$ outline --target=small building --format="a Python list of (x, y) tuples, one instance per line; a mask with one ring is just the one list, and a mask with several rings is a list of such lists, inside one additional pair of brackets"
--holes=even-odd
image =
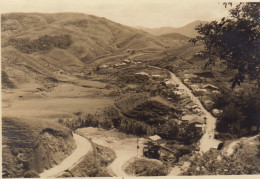
[(160, 79), (161, 76), (159, 75), (151, 75), (152, 77), (152, 79)]
[(151, 136), (147, 139), (153, 140), (151, 141), (156, 141), (161, 140), (161, 137), (157, 135), (153, 135), (155, 136)]
[(212, 112), (215, 117), (220, 117), (223, 112), (223, 110), (213, 109)]
[(175, 87), (176, 85), (174, 81), (170, 79), (170, 80), (165, 81), (164, 84), (165, 86), (170, 87)]
[(194, 84), (189, 86), (194, 90), (197, 89), (199, 89), (199, 86)]
[(123, 60), (123, 62), (128, 64), (132, 62), (128, 59), (124, 59), (126, 60)]
[(210, 100), (206, 100), (205, 102), (204, 100), (204, 104), (207, 110), (208, 108), (208, 110), (212, 109), (213, 105), (214, 107), (214, 102)]
[(206, 84), (201, 87), (205, 89), (218, 90), (218, 87), (215, 86), (211, 84)]
[(219, 97), (221, 94), (219, 91), (215, 90), (213, 90), (212, 93), (215, 97)]
[(139, 73), (135, 73), (135, 75), (145, 76), (149, 76), (149, 74), (145, 72), (137, 72)]
[(100, 67), (100, 69), (104, 69), (110, 67), (108, 65), (104, 64), (103, 63)]
[(114, 67), (118, 67), (122, 65), (120, 63), (116, 63), (115, 65), (114, 63)]
[(195, 89), (194, 88), (193, 93), (198, 96), (202, 96), (206, 94), (207, 90), (205, 89)]

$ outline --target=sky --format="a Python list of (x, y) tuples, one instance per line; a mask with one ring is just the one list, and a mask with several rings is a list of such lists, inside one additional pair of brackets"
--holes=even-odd
[(45, 13), (68, 12), (78, 12), (100, 16), (125, 25), (132, 26), (140, 26), (152, 28), (163, 27), (180, 27), (197, 20), (209, 21), (218, 19), (228, 15), (228, 10), (223, 6), (221, 1), (213, 0), (0, 0), (0, 13), (17, 12), (41, 12)]

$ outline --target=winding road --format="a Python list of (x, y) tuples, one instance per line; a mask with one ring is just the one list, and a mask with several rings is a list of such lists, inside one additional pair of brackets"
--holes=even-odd
[(135, 157), (136, 157), (136, 151), (135, 149), (133, 150), (127, 150), (115, 151), (116, 155), (116, 157), (115, 159), (107, 168), (112, 171), (115, 176), (120, 177), (127, 177), (132, 175), (127, 174), (124, 170), (124, 165), (126, 165), (129, 160)]
[(77, 148), (72, 152), (70, 156), (69, 156), (65, 159), (59, 164), (50, 169), (46, 170), (40, 174), (41, 179), (42, 178), (46, 178), (55, 177), (59, 175), (62, 172), (77, 165), (83, 158), (88, 152), (92, 150), (92, 146), (90, 142), (85, 138), (81, 136), (74, 133), (73, 132), (73, 136), (76, 142)]
[[(177, 88), (185, 93), (190, 96), (190, 99), (199, 106), (203, 114), (202, 118), (203, 117), (207, 117), (206, 124), (206, 128), (205, 132), (200, 141), (200, 152), (203, 153), (208, 151), (215, 146), (216, 140), (214, 137), (214, 133), (216, 125), (216, 118), (211, 115), (203, 106), (198, 98), (194, 96), (194, 95), (190, 89), (182, 83), (180, 79), (176, 75), (171, 72), (167, 70), (169, 72), (171, 80), (172, 80), (179, 85)], [(73, 133), (74, 137), (76, 141), (77, 148), (73, 152), (73, 153), (59, 164), (52, 168), (41, 173), (39, 177), (46, 178), (58, 176), (62, 172), (78, 164), (81, 160), (88, 152), (92, 150), (91, 143), (85, 138)], [(123, 170), (124, 164), (133, 157), (135, 156), (135, 149), (128, 150), (124, 150), (120, 149), (119, 150), (115, 150), (116, 154), (116, 159), (107, 167), (112, 171), (115, 176), (128, 176)], [(176, 174), (180, 172), (178, 168), (176, 171), (174, 170), (171, 172)], [(164, 70), (158, 67), (149, 66), (151, 67)], [(95, 142), (99, 143), (98, 141)]]

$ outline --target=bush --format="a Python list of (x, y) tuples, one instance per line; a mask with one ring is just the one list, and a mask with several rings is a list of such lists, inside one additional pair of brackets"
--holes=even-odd
[(147, 159), (135, 159), (135, 161), (134, 161), (129, 164), (128, 165), (125, 170), (126, 170), (126, 172), (133, 175), (133, 174), (137, 176), (166, 176), (168, 173), (168, 167), (163, 164), (160, 163), (156, 161), (152, 161)]

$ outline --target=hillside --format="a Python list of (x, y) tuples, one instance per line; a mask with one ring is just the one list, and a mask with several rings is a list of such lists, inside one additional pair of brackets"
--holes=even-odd
[(186, 36), (191, 37), (193, 37), (197, 35), (197, 33), (194, 28), (200, 24), (202, 23), (203, 24), (207, 22), (205, 21), (201, 21), (197, 20), (182, 27), (177, 28), (173, 27), (167, 27), (153, 28), (137, 27), (135, 28), (140, 29), (153, 35), (159, 36), (161, 35), (173, 33), (179, 33)]
[(62, 70), (69, 73), (82, 72), (90, 64), (98, 59), (108, 56), (116, 57), (121, 54), (127, 56), (127, 50), (160, 50), (164, 49), (164, 42), (160, 39), (142, 31), (131, 28), (111, 21), (104, 18), (78, 13), (65, 13), (51, 14), (29, 13), (10, 13), (6, 14), (2, 14), (1, 20), (2, 42), (2, 76), (4, 77), (3, 86), (14, 86), (26, 81), (29, 82), (37, 81), (43, 83), (47, 81), (54, 81), (58, 78), (54, 73)]
[[(76, 147), (72, 134), (70, 130), (52, 121), (32, 119), (20, 119), (16, 118), (2, 117), (3, 127), (2, 158), (3, 171), (2, 175), (4, 178), (9, 177), (14, 178), (19, 177), (23, 177), (29, 175), (30, 171), (33, 173), (39, 173), (46, 169), (53, 167), (56, 164), (60, 162), (65, 158), (71, 154)], [(37, 175), (33, 176), (36, 177)]]

